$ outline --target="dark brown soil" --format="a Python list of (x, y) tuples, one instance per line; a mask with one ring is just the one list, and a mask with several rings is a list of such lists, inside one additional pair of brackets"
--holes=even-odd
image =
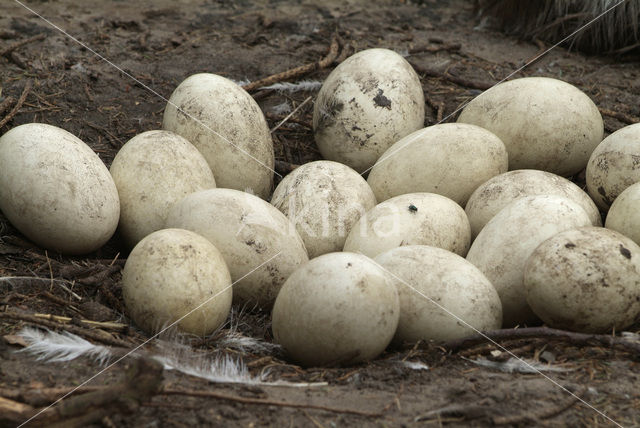
[[(499, 81), (546, 47), (510, 38), (479, 25), (470, 3), (461, 0), (408, 2), (400, 1), (292, 1), (241, 0), (229, 2), (207, 0), (105, 1), (31, 1), (28, 6), (87, 45), (83, 47), (17, 3), (5, 0), (0, 18), (0, 50), (19, 40), (43, 33), (46, 38), (23, 46), (0, 60), (1, 97), (18, 98), (29, 80), (34, 84), (18, 114), (0, 132), (24, 123), (43, 122), (61, 127), (84, 139), (109, 166), (117, 150), (136, 133), (160, 128), (166, 100), (180, 81), (196, 72), (213, 72), (239, 81), (259, 79), (325, 57), (334, 31), (355, 49), (383, 47), (411, 53), (407, 58), (420, 72), (428, 104), (426, 125), (436, 123), (439, 111), (445, 117), (490, 84)], [(309, 388), (239, 386), (211, 383), (167, 370), (164, 387), (211, 391), (232, 396), (321, 405), (334, 409), (294, 408), (221, 399), (159, 394), (132, 414), (116, 413), (98, 423), (107, 426), (407, 426), (428, 425), (481, 426), (501, 423), (508, 425), (592, 426), (612, 424), (585, 404), (571, 402), (571, 397), (554, 383), (538, 374), (514, 374), (478, 367), (464, 358), (491, 357), (489, 345), (460, 355), (433, 344), (390, 350), (371, 364), (342, 368), (302, 369), (276, 355), (219, 350), (214, 339), (193, 344), (197, 351), (228, 354), (243, 359), (254, 375), (269, 369), (268, 380), (328, 382), (328, 386)], [(85, 329), (77, 319), (128, 322), (120, 296), (118, 262), (110, 269), (111, 260), (127, 258), (116, 237), (97, 253), (77, 259), (48, 253), (30, 244), (0, 216), (0, 277), (39, 277), (45, 280), (0, 281), (0, 393), (77, 385), (103, 368), (85, 358), (68, 363), (43, 363), (21, 352), (10, 336), (28, 323), (2, 317), (3, 313), (42, 313), (72, 317), (75, 328)], [(591, 345), (578, 346), (556, 339), (522, 339), (502, 342), (522, 358), (539, 359), (542, 353), (567, 371), (546, 373), (557, 383), (582, 394), (584, 400), (623, 426), (640, 425), (640, 368), (637, 354)], [(557, 77), (581, 87), (603, 110), (608, 133), (640, 117), (640, 70), (638, 58), (590, 57), (558, 47), (517, 75)], [(297, 164), (320, 158), (310, 129), (312, 104), (308, 103), (273, 134), (277, 160)], [(283, 118), (271, 109), (287, 100), (295, 106), (316, 92), (287, 94), (271, 91), (257, 97), (272, 127)], [(265, 314), (248, 313), (245, 333), (270, 340)], [(90, 385), (112, 384), (122, 377), (125, 360), (93, 380)], [(134, 346), (146, 338), (133, 327), (107, 336)], [(427, 363), (429, 370), (413, 370), (402, 364), (402, 360)], [(330, 72), (328, 68), (303, 77), (321, 80)], [(458, 407), (439, 416), (432, 411), (453, 405)], [(338, 413), (335, 408), (353, 410), (361, 414)]]

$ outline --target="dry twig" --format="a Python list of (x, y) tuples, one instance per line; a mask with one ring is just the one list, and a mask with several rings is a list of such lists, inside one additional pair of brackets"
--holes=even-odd
[(279, 73), (267, 77), (244, 85), (243, 87), (248, 93), (261, 87), (284, 81), (290, 80), (327, 67), (333, 63), (338, 56), (339, 46), (338, 38), (334, 36), (332, 40), (328, 54), (322, 59), (313, 63), (307, 64)]
[(592, 334), (578, 333), (562, 330), (543, 327), (534, 327), (530, 328), (506, 329), (489, 331), (482, 333), (485, 335), (474, 335), (464, 338), (451, 341), (444, 344), (444, 347), (454, 352), (481, 343), (486, 342), (487, 337), (495, 341), (499, 340), (531, 338), (556, 338), (574, 344), (583, 345), (595, 342), (605, 346), (616, 347), (622, 348), (636, 356), (640, 356), (640, 343), (634, 342), (615, 336), (603, 334)]
[(45, 34), (40, 34), (35, 36), (15, 42), (4, 49), (0, 51), (0, 56), (6, 56), (8, 55), (17, 49), (25, 45), (35, 41), (41, 40), (45, 38)]
[(163, 388), (160, 393), (164, 395), (182, 395), (207, 398), (211, 398), (237, 402), (245, 404), (251, 404), (273, 406), (297, 408), (321, 410), (334, 413), (341, 413), (369, 417), (382, 417), (382, 412), (368, 412), (354, 409), (340, 408), (304, 403), (297, 403), (280, 401), (267, 399), (242, 397), (234, 395), (229, 395), (213, 391), (189, 390)]
[(32, 81), (28, 80), (26, 84), (20, 97), (14, 107), (4, 119), (0, 121), (0, 129), (10, 121), (18, 112), (22, 106), (28, 95), (32, 87)]
[(0, 398), (0, 423), (20, 424), (30, 420), (30, 426), (65, 427), (81, 427), (89, 425), (115, 413), (132, 414), (144, 403), (150, 400), (161, 388), (163, 368), (160, 363), (148, 358), (135, 358), (131, 363), (122, 382), (69, 398), (50, 408), (39, 409), (16, 401)]
[(4, 312), (0, 312), (0, 319), (6, 319), (18, 321), (22, 321), (28, 323), (46, 327), (50, 329), (56, 330), (62, 327), (67, 331), (74, 334), (112, 346), (129, 348), (131, 347), (131, 343), (116, 338), (107, 332), (99, 329), (90, 329), (75, 325), (63, 324), (58, 322), (40, 318), (34, 315), (26, 314), (15, 312), (6, 311)]

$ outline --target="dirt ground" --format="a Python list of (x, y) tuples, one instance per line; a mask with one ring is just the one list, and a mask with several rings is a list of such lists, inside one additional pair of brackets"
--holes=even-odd
[[(334, 33), (339, 32), (345, 49), (383, 47), (402, 52), (420, 73), (428, 103), (426, 125), (432, 124), (542, 51), (546, 45), (510, 38), (480, 25), (470, 1), (342, 1), (190, 0), (94, 1), (30, 1), (27, 5), (157, 93), (148, 90), (17, 3), (6, 0), (0, 16), (0, 50), (17, 41), (42, 34), (44, 38), (25, 45), (0, 59), (1, 98), (19, 98), (28, 81), (33, 85), (19, 111), (0, 133), (27, 122), (44, 122), (64, 128), (88, 143), (109, 166), (117, 150), (136, 133), (160, 128), (166, 99), (181, 80), (197, 72), (213, 72), (238, 81), (258, 79), (324, 58)], [(99, 419), (95, 426), (321, 426), (483, 426), (487, 425), (602, 426), (613, 425), (594, 410), (574, 400), (556, 384), (580, 393), (584, 400), (623, 426), (640, 426), (639, 354), (594, 344), (578, 344), (559, 339), (510, 339), (501, 343), (520, 357), (552, 363), (563, 371), (545, 373), (552, 381), (537, 374), (507, 373), (477, 366), (468, 360), (480, 357), (503, 361), (487, 344), (454, 353), (434, 342), (389, 350), (370, 364), (339, 368), (303, 369), (288, 362), (277, 352), (241, 352), (231, 348), (221, 349), (214, 339), (193, 342), (196, 352), (240, 357), (255, 376), (267, 370), (267, 381), (328, 382), (326, 386), (306, 388), (234, 385), (210, 382), (165, 370), (163, 387), (215, 392), (218, 397), (157, 394), (132, 412), (120, 411)], [(41, 277), (0, 282), (0, 395), (39, 407), (47, 403), (27, 398), (27, 391), (76, 386), (104, 367), (84, 357), (69, 363), (45, 363), (16, 351), (22, 347), (10, 335), (33, 323), (64, 328), (54, 321), (6, 315), (49, 314), (73, 318), (66, 328), (89, 331), (79, 320), (127, 322), (119, 288), (120, 268), (126, 255), (116, 237), (95, 254), (77, 259), (44, 252), (27, 241), (0, 216), (0, 277)], [(638, 57), (617, 58), (586, 56), (561, 46), (517, 75), (558, 77), (580, 87), (602, 108), (608, 133), (640, 117), (640, 65)], [(312, 106), (309, 102), (273, 134), (277, 160), (297, 164), (320, 158), (310, 129)], [(295, 107), (315, 91), (291, 94), (262, 90), (255, 95), (273, 126), (285, 117), (273, 108), (286, 101)], [(132, 326), (123, 330), (92, 330), (91, 341), (136, 346), (146, 337)], [(244, 333), (269, 341), (268, 316), (253, 311), (244, 315)], [(93, 380), (90, 385), (108, 385), (121, 380), (128, 358)], [(330, 72), (330, 67), (300, 77), (321, 80)], [(405, 361), (425, 363), (429, 369), (410, 368)]]

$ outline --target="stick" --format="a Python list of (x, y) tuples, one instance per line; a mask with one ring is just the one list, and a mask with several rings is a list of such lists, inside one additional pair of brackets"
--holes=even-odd
[(599, 108), (601, 114), (607, 116), (612, 117), (622, 122), (627, 124), (631, 124), (640, 123), (640, 118), (634, 117), (622, 112), (618, 112), (602, 108)]
[(58, 322), (42, 319), (32, 315), (6, 311), (4, 312), (0, 312), (0, 319), (6, 319), (25, 322), (46, 327), (50, 329), (57, 330), (63, 327), (66, 331), (112, 346), (128, 348), (131, 348), (131, 343), (116, 338), (107, 332), (99, 329), (88, 329), (73, 325), (64, 325)]
[(15, 116), (22, 106), (28, 95), (32, 87), (32, 81), (28, 80), (26, 84), (20, 97), (14, 107), (11, 111), (0, 123), (0, 129), (7, 123)]
[(454, 352), (477, 344), (486, 342), (486, 337), (495, 340), (531, 338), (555, 338), (564, 340), (570, 343), (583, 345), (592, 342), (597, 342), (602, 345), (613, 347), (617, 346), (624, 349), (633, 354), (640, 356), (640, 343), (629, 341), (622, 338), (603, 334), (590, 334), (578, 333), (562, 330), (543, 327), (533, 327), (531, 328), (506, 329), (484, 332), (485, 336), (475, 335), (445, 343), (444, 347)]
[(334, 413), (341, 413), (369, 417), (380, 417), (384, 414), (380, 412), (369, 412), (353, 409), (341, 408), (337, 408), (319, 405), (288, 402), (267, 399), (240, 397), (233, 395), (229, 395), (211, 391), (192, 390), (188, 390), (164, 388), (160, 392), (160, 394), (167, 395), (184, 395), (198, 397), (211, 398), (250, 404), (274, 406), (321, 410)]
[(14, 98), (8, 95), (6, 99), (0, 103), (0, 114), (2, 114), (13, 104), (14, 100)]
[(312, 98), (313, 97), (309, 96), (283, 119), (273, 128), (270, 131), (271, 134), (281, 126), (290, 118), (312, 99)]
[[(88, 320), (76, 320), (80, 323), (88, 327), (92, 327), (110, 330), (123, 331), (127, 329), (128, 325), (120, 323), (114, 322), (100, 322)], [(73, 319), (69, 317), (60, 316), (49, 314), (45, 314), (37, 313), (32, 316), (42, 319), (46, 320), (55, 321), (65, 324), (69, 323), (73, 321)]]
[(83, 427), (115, 413), (131, 414), (146, 402), (150, 400), (161, 388), (163, 368), (160, 363), (148, 358), (137, 358), (132, 360), (123, 380), (119, 383), (69, 398), (52, 407), (41, 409), (35, 409), (31, 406), (27, 406), (12, 413), (2, 413), (2, 407), (0, 407), (0, 418), (7, 419), (15, 423), (22, 424), (29, 422), (30, 426), (51, 427)]
[(29, 38), (18, 41), (10, 45), (6, 48), (4, 50), (0, 51), (0, 56), (6, 56), (15, 50), (27, 44), (35, 41), (44, 39), (45, 38), (45, 34), (40, 34)]
[(247, 84), (242, 86), (248, 93), (261, 87), (303, 76), (314, 71), (328, 67), (338, 56), (339, 46), (338, 40), (336, 36), (333, 37), (328, 54), (322, 59), (316, 62), (304, 65), (279, 73), (267, 77)]

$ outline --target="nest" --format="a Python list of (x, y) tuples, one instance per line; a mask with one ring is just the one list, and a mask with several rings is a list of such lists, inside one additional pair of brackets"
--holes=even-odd
[(526, 2), (518, 0), (476, 0), (477, 12), (491, 24), (497, 25), (502, 31), (532, 40), (539, 39), (556, 44), (582, 27), (588, 25), (574, 36), (569, 38), (566, 43), (569, 47), (589, 53), (624, 54), (622, 53), (640, 52), (640, 0), (625, 0), (621, 4), (620, 0), (534, 0)]

